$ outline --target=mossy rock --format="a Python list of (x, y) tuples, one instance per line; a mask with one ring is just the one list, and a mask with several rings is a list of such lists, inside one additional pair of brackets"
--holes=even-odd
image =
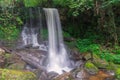
[(100, 58), (98, 55), (94, 54), (93, 55), (93, 62), (95, 65), (96, 66), (99, 68), (105, 68), (106, 69), (109, 65), (109, 63), (105, 60)]
[(28, 71), (24, 71), (12, 70), (4, 69), (0, 69), (0, 80), (37, 80), (36, 77), (37, 76), (33, 73)]
[(119, 79), (120, 80), (120, 67), (118, 68), (116, 68), (115, 73), (115, 74), (118, 80)]
[(92, 62), (88, 61), (85, 65), (85, 69), (89, 72), (87, 73), (94, 74), (98, 73), (99, 70), (98, 69)]
[(7, 53), (6, 52), (4, 57), (7, 59), (11, 58), (12, 56), (12, 54)]
[(105, 69), (110, 70), (116, 71), (115, 70), (117, 67), (117, 65), (112, 62), (109, 62), (109, 66)]
[(7, 67), (9, 69), (22, 70), (25, 68), (26, 63), (24, 62), (20, 62), (12, 64)]

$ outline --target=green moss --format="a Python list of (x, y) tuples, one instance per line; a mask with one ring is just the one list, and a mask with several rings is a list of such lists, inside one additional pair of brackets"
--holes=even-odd
[(36, 78), (35, 74), (31, 73), (33, 72), (23, 71), (12, 70), (4, 69), (0, 69), (0, 80), (36, 80)]
[(19, 70), (23, 70), (25, 67), (25, 62), (20, 62), (12, 64), (7, 67), (8, 69)]
[(96, 68), (94, 64), (90, 62), (87, 62), (85, 65), (86, 68)]
[(86, 70), (91, 74), (95, 74), (99, 71), (97, 67), (92, 63), (91, 62), (87, 62), (85, 65)]
[(7, 59), (11, 57), (12, 55), (8, 53), (5, 53), (5, 58)]
[(117, 79), (120, 79), (120, 68), (117, 68), (115, 71), (115, 72)]

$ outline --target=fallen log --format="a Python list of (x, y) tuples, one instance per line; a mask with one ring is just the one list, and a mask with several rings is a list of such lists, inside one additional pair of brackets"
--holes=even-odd
[(16, 54), (21, 57), (21, 59), (32, 66), (33, 66), (39, 69), (45, 70), (45, 68), (46, 67), (42, 66), (42, 62), (43, 62), (45, 58), (46, 57), (42, 55), (41, 58), (36, 57), (31, 54), (27, 54), (19, 52), (14, 51), (13, 53)]

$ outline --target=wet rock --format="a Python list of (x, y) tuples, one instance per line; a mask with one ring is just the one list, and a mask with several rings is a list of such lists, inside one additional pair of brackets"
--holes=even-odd
[(78, 78), (82, 80), (83, 79), (88, 79), (88, 72), (87, 74), (86, 70), (82, 69), (81, 71), (76, 74), (76, 78)]
[(99, 73), (98, 72), (99, 70), (98, 69), (92, 62), (88, 61), (87, 63), (86, 61), (85, 68), (86, 69), (88, 73), (93, 74)]
[(26, 64), (25, 69), (30, 71), (34, 71), (36, 68), (33, 66), (29, 64)]
[(18, 50), (14, 53), (20, 56), (22, 60), (31, 65), (32, 66), (37, 67), (35, 68), (39, 68), (42, 69), (40, 68), (45, 69), (45, 67), (43, 66), (46, 61), (45, 61), (47, 57), (47, 52), (46, 51), (42, 51), (37, 49), (25, 49), (21, 50)]
[(75, 78), (72, 80), (88, 80), (89, 75), (87, 71), (83, 68), (77, 68), (72, 71), (72, 76)]
[(31, 47), (34, 49), (39, 49), (39, 46), (33, 46), (35, 47)]
[(12, 70), (4, 69), (0, 69), (0, 80), (37, 80), (35, 74), (31, 72), (27, 71), (22, 71)]
[(40, 75), (38, 80), (48, 80), (48, 76), (46, 72), (42, 72)]
[(29, 71), (33, 72), (37, 77), (38, 80), (40, 76), (43, 71), (44, 70), (38, 69), (34, 69)]
[(30, 45), (25, 45), (24, 48), (28, 48), (28, 49), (32, 47), (32, 44), (28, 44)]
[(71, 59), (76, 61), (81, 60), (81, 56), (77, 48), (73, 48), (70, 53), (70, 57)]
[(82, 60), (78, 60), (80, 61), (75, 61), (74, 64), (75, 67), (78, 68), (82, 67), (84, 64)]
[(54, 72), (49, 72), (48, 75), (48, 79), (53, 80), (58, 74)]

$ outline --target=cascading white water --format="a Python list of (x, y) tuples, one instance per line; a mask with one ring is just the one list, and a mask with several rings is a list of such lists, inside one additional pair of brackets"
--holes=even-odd
[(72, 69), (68, 67), (70, 67), (70, 61), (68, 57), (67, 53), (63, 40), (61, 25), (61, 22), (60, 22), (58, 10), (54, 8), (44, 8), (46, 18), (47, 22), (48, 30), (49, 34), (48, 38), (49, 36), (49, 51), (48, 49), (49, 54), (48, 59), (47, 71), (49, 72), (53, 71), (58, 73), (61, 74), (62, 74), (64, 70), (65, 71), (67, 72), (71, 70)]
[[(65, 47), (62, 34), (61, 23), (59, 18), (59, 14), (57, 9), (53, 8), (44, 8), (45, 15), (48, 29), (48, 40), (49, 44), (47, 45), (43, 45), (45, 44), (40, 41), (38, 43), (38, 39), (39, 31), (42, 30), (42, 23), (41, 18), (40, 11), (36, 11), (35, 9), (35, 13), (32, 9), (29, 10), (30, 14), (30, 19), (31, 20), (27, 21), (26, 25), (23, 26), (23, 29), (21, 34), (23, 42), (25, 46), (28, 45), (32, 45), (32, 47), (39, 47), (40, 50), (48, 51), (49, 55), (48, 53), (48, 58), (47, 62), (48, 60), (47, 66), (45, 66), (48, 72), (52, 72), (51, 71), (59, 73), (57, 74), (62, 74), (64, 70), (65, 71), (68, 72), (72, 69), (71, 66), (70, 60), (69, 60), (66, 48)], [(37, 14), (38, 16), (34, 18), (33, 14)], [(41, 40), (41, 38), (43, 37), (39, 36)], [(41, 20), (38, 19), (40, 18)], [(41, 31), (40, 34), (41, 36)], [(36, 19), (37, 17), (37, 21)]]
[(30, 45), (32, 45), (32, 47), (36, 47), (40, 49), (40, 50), (47, 51), (47, 47), (43, 44), (38, 43), (41, 41), (38, 42), (38, 40), (40, 37), (42, 41), (42, 39), (40, 35), (38, 38), (39, 33), (41, 32), (43, 31), (41, 31), (43, 27), (42, 24), (42, 18), (40, 17), (42, 17), (40, 8), (39, 7), (37, 8), (29, 8), (29, 14), (26, 15), (27, 17), (29, 15), (29, 17), (26, 21), (26, 23), (23, 27), (22, 33), (21, 34), (23, 42), (24, 47), (25, 46)]
[(37, 38), (38, 33), (35, 32), (35, 28), (29, 28), (25, 26), (24, 27), (22, 31), (22, 37), (24, 44), (22, 45), (32, 45), (32, 47), (40, 46), (39, 45)]

